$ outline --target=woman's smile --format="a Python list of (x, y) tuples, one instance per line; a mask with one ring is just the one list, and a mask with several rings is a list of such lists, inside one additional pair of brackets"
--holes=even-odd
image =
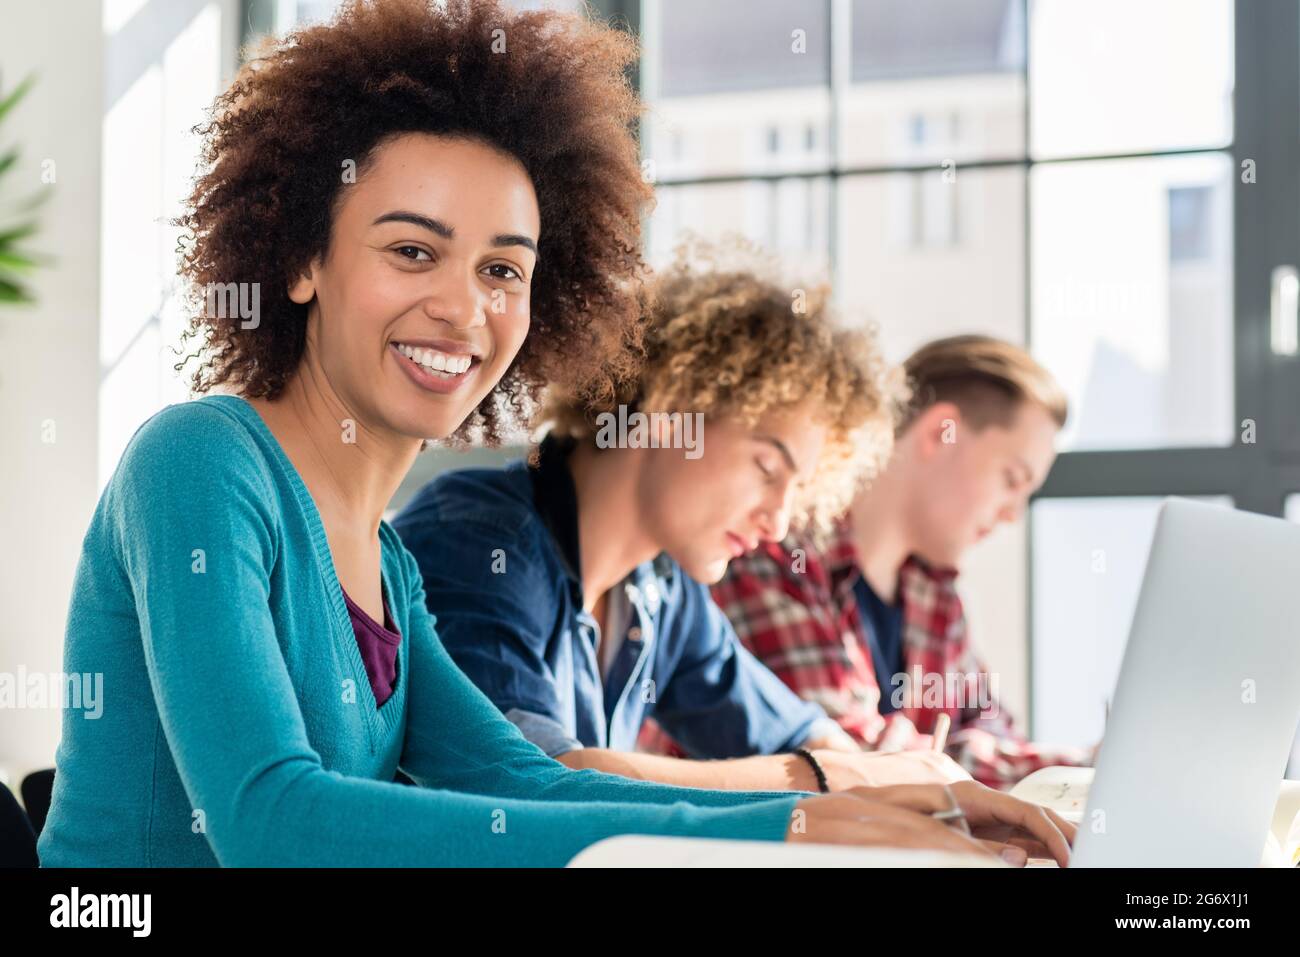
[(429, 347), (398, 342), (390, 342), (389, 351), (407, 376), (418, 387), (435, 393), (448, 394), (455, 392), (475, 377), (482, 363), (479, 356), (466, 352), (446, 351)]

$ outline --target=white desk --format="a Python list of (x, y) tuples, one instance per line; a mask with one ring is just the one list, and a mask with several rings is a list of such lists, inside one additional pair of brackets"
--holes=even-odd
[(1006, 867), (1000, 859), (929, 851), (752, 841), (625, 835), (603, 840), (586, 848), (571, 860), (568, 867), (692, 868), (697, 867), (814, 867), (867, 868)]

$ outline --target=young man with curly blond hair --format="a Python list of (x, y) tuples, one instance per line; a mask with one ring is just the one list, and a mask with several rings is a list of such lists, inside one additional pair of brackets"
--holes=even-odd
[[(427, 484), (394, 523), (418, 561), (443, 642), (459, 666), (528, 738), (563, 764), (686, 786), (732, 789), (838, 789), (871, 784), (955, 780), (966, 775), (941, 755), (867, 755), (816, 705), (802, 701), (745, 649), (707, 592), (732, 560), (762, 543), (783, 540), (794, 519), (815, 526), (847, 507), (857, 479), (883, 461), (891, 444), (897, 386), (870, 333), (835, 328), (823, 291), (760, 279), (750, 250), (739, 267), (728, 262), (730, 249), (696, 249), (660, 278), (649, 293), (641, 374), (600, 399), (553, 393), (541, 416), (553, 424), (533, 466), (451, 472)], [(635, 752), (638, 732), (652, 715), (696, 761)]]

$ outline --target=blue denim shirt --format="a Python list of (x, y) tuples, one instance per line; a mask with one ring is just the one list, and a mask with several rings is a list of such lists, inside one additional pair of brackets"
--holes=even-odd
[(440, 639), (458, 665), (523, 733), (552, 757), (585, 746), (633, 752), (643, 720), (651, 715), (695, 758), (723, 758), (783, 752), (834, 729), (821, 707), (802, 700), (745, 649), (703, 585), (689, 578), (666, 553), (637, 567), (619, 586), (626, 600), (620, 643), (604, 677), (597, 656), (598, 622), (582, 608), (576, 494), (566, 461), (569, 446), (548, 438), (542, 443), (538, 466), (517, 462), (502, 469), (463, 470), (444, 474), (423, 487), (392, 523), (421, 566), (429, 609), (436, 614)]

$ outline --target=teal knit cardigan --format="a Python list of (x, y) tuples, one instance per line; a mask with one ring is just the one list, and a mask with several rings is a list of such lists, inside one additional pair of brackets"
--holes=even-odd
[[(678, 788), (567, 768), (542, 754), (457, 669), (437, 637), (415, 560), (386, 522), (380, 525), (383, 588), (401, 638), (393, 695), (377, 708), (353, 633), (319, 513), (294, 467), (253, 406), (235, 395), (216, 395), (166, 407), (135, 433), (97, 506), (80, 555), (66, 628), (65, 673), (103, 680), (98, 716), (70, 705), (64, 709), (52, 806), (38, 846), (43, 866), (348, 866), (561, 865), (599, 838), (626, 833), (782, 840), (799, 793), (742, 793)], [(398, 767), (420, 786), (393, 784)]]

